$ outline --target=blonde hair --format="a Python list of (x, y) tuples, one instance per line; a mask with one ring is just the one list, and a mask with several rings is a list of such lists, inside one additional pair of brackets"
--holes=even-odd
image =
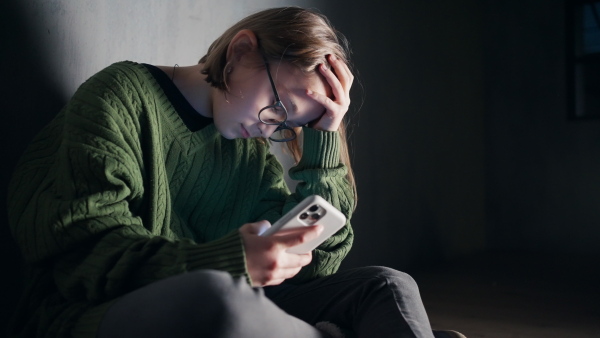
[[(306, 74), (314, 73), (319, 65), (323, 63), (327, 64), (326, 55), (334, 55), (350, 66), (349, 59), (350, 52), (346, 38), (332, 26), (325, 16), (312, 10), (295, 7), (285, 7), (265, 10), (246, 17), (231, 27), (212, 43), (206, 54), (200, 59), (199, 63), (203, 64), (202, 73), (206, 75), (206, 81), (216, 88), (227, 91), (227, 63), (226, 56), (229, 43), (238, 32), (245, 29), (250, 30), (256, 35), (261, 52), (269, 59), (287, 62), (297, 67)], [(356, 204), (356, 184), (350, 161), (349, 150), (345, 123), (341, 123), (338, 131), (341, 139), (340, 160), (348, 169), (347, 178), (353, 190)], [(286, 143), (287, 147), (297, 163), (301, 159), (302, 151), (298, 139)], [(301, 128), (297, 128), (296, 133), (301, 132)]]

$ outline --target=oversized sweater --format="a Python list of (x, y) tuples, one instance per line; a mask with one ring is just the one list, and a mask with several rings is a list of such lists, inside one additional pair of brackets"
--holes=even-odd
[[(11, 335), (26, 337), (93, 337), (104, 312), (118, 297), (163, 278), (199, 269), (218, 269), (248, 279), (243, 242), (237, 228), (246, 223), (265, 219), (273, 222), (308, 195), (317, 194), (328, 200), (350, 219), (354, 196), (346, 179), (347, 169), (340, 161), (338, 133), (303, 128), (303, 158), (290, 171), (290, 177), (300, 182), (292, 194), (284, 183), (282, 166), (269, 151), (269, 142), (259, 139), (224, 140), (212, 123), (196, 131), (182, 116), (165, 91), (144, 65), (131, 62), (120, 62), (109, 66), (86, 81), (56, 118), (35, 138), (19, 162), (9, 188), (9, 218), (11, 229), (27, 264), (29, 273), (24, 295), (11, 330)], [(351, 247), (353, 236), (349, 223), (314, 251), (312, 262), (289, 282), (296, 283), (334, 273)]]

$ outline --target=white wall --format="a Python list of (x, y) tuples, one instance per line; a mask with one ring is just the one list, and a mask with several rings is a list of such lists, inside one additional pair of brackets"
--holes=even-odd
[(209, 45), (227, 28), (242, 18), (256, 11), (266, 8), (293, 5), (311, 8), (313, 1), (307, 0), (195, 0), (80, 0), (23, 0), (19, 3), (26, 16), (34, 40), (38, 43), (45, 58), (43, 62), (50, 78), (55, 82), (65, 100), (69, 98), (80, 84), (90, 76), (111, 63), (124, 60), (164, 65), (186, 65), (195, 64), (206, 51)]

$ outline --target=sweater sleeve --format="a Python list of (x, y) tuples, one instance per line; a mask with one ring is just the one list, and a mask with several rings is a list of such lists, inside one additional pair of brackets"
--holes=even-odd
[(28, 263), (53, 270), (55, 283), (61, 295), (70, 300), (82, 300), (98, 302), (113, 298), (162, 278), (201, 268), (217, 269), (248, 278), (242, 241), (237, 230), (216, 241), (201, 244), (185, 239), (168, 230), (168, 210), (170, 202), (164, 177), (152, 173), (158, 162), (151, 157), (160, 151), (150, 139), (158, 137), (152, 131), (153, 122), (143, 112), (152, 102), (142, 99), (144, 89), (132, 74), (112, 70), (101, 72), (86, 82), (54, 121), (33, 142), (17, 167), (9, 188), (9, 214), (11, 229)]
[(342, 261), (350, 250), (354, 237), (350, 222), (354, 204), (354, 193), (346, 177), (347, 169), (341, 162), (339, 153), (340, 141), (338, 132), (319, 131), (309, 128), (303, 128), (303, 157), (296, 166), (290, 169), (290, 177), (298, 182), (295, 192), (290, 194), (284, 184), (282, 167), (273, 156), (265, 174), (265, 194), (261, 200), (258, 210), (262, 212), (256, 219), (266, 219), (273, 222), (295, 206), (306, 197), (314, 194), (319, 195), (327, 200), (347, 217), (346, 225), (312, 252), (313, 258), (311, 263), (303, 268), (298, 275), (288, 282), (296, 283), (332, 274), (337, 271)]

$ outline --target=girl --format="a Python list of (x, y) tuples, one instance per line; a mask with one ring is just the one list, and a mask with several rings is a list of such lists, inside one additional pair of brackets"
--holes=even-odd
[[(264, 11), (241, 20), (213, 43), (197, 65), (177, 68), (126, 62), (115, 63), (87, 80), (53, 121), (33, 141), (19, 163), (9, 189), (11, 228), (29, 266), (28, 284), (9, 333), (16, 337), (313, 337), (342, 336), (340, 328), (360, 337), (433, 336), (414, 281), (404, 274), (387, 268), (367, 268), (335, 273), (352, 245), (353, 233), (349, 223), (310, 254), (290, 254), (285, 250), (317, 236), (321, 229), (318, 225), (263, 238), (257, 234), (308, 195), (319, 194), (350, 218), (355, 206), (355, 188), (342, 121), (350, 103), (349, 93), (353, 80), (345, 41), (320, 13), (298, 8), (279, 8)], [(286, 143), (298, 162), (289, 175), (300, 182), (292, 194), (284, 184), (282, 167), (269, 152), (270, 141)]]

